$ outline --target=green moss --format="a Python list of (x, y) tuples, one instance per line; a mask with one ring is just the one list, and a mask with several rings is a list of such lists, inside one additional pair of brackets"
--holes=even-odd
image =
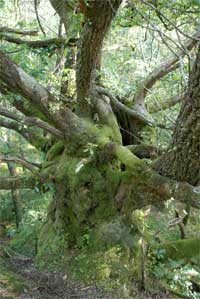
[(41, 137), (41, 134), (39, 134), (34, 137), (32, 137), (31, 142), (34, 146), (42, 151), (44, 151), (45, 148), (48, 142), (48, 139), (44, 137)]
[(119, 287), (125, 283), (129, 282), (132, 276), (132, 264), (129, 260), (129, 255), (126, 249), (123, 248), (119, 246), (113, 246), (108, 249), (93, 251), (87, 248), (83, 249), (81, 251), (76, 251), (76, 254), (69, 259), (68, 264), (68, 268), (75, 278), (82, 281), (86, 283), (90, 283), (92, 281), (102, 285), (107, 288)]
[(100, 147), (105, 145), (108, 142), (116, 142), (117, 144), (121, 144), (122, 142), (121, 137), (121, 133), (120, 135), (119, 130), (115, 131), (112, 127), (104, 125), (98, 128), (99, 129), (98, 131), (97, 138), (97, 142)]
[[(68, 147), (58, 158), (55, 168), (56, 188), (56, 197), (58, 194), (58, 199), (53, 202), (49, 211), (49, 218), (39, 237), (38, 252), (37, 262), (41, 266), (52, 265), (63, 261), (69, 254), (70, 247), (82, 250), (70, 261), (72, 271), (76, 272), (75, 275), (90, 279), (96, 279), (100, 281), (110, 281), (110, 283), (119, 283), (128, 280), (133, 272), (132, 262), (129, 261), (130, 257), (130, 249), (134, 248), (134, 240), (132, 232), (131, 222), (126, 222), (120, 218), (118, 210), (118, 204), (114, 199), (119, 187), (124, 184), (128, 186), (132, 183), (133, 173), (132, 162), (138, 171), (135, 175), (136, 179), (143, 163), (138, 159), (129, 151), (127, 152), (125, 148), (120, 146), (118, 153), (127, 164), (131, 163), (129, 171), (121, 171), (118, 164), (114, 162), (110, 163), (106, 162), (98, 163), (96, 156), (96, 151), (100, 148), (91, 146), (91, 151), (83, 152), (83, 148), (79, 150), (80, 157), (69, 154)], [(98, 137), (102, 147), (112, 136), (112, 132), (105, 125)], [(59, 226), (57, 221), (62, 222), (63, 220), (64, 225)], [(132, 210), (129, 209), (130, 215)]]
[(121, 145), (117, 145), (115, 149), (117, 158), (118, 158), (121, 163), (125, 164), (128, 168), (132, 169), (136, 169), (138, 167), (142, 167), (146, 166), (145, 162), (134, 155), (128, 148)]
[(53, 223), (47, 222), (42, 228), (39, 236), (38, 249), (38, 253), (36, 259), (36, 265), (40, 268), (47, 268), (48, 270), (52, 270), (56, 268), (56, 266), (62, 265), (65, 254), (68, 247), (68, 238), (67, 234), (62, 231), (58, 232), (54, 227)]
[(112, 139), (113, 132), (111, 128), (107, 126), (101, 126), (98, 131), (97, 138), (97, 142), (100, 147), (105, 145), (107, 142), (112, 141), (113, 137)]
[(156, 247), (158, 250), (163, 249), (164, 254), (163, 255), (164, 259), (171, 259), (180, 260), (182, 259), (188, 261), (192, 259), (192, 258), (199, 257), (200, 253), (200, 238), (195, 238), (191, 239), (185, 239), (171, 242), (167, 242), (163, 243)]
[(57, 163), (55, 171), (55, 176), (57, 181), (62, 181), (65, 177), (66, 179), (69, 169), (69, 156), (64, 152), (58, 160)]
[(109, 193), (105, 192), (108, 188), (106, 178), (106, 174), (102, 174), (96, 167), (94, 167), (93, 163), (89, 163), (84, 165), (81, 170), (77, 173), (71, 173), (70, 186), (70, 191), (72, 196), (71, 207), (75, 213), (78, 219), (83, 220), (87, 218), (92, 222), (95, 223), (101, 220), (106, 218), (111, 215), (114, 207), (112, 202), (109, 197)]
[(98, 133), (98, 130), (96, 126), (88, 119), (82, 119), (80, 124), (78, 121), (76, 126), (75, 124), (73, 130), (76, 131), (75, 134), (70, 134), (69, 137), (67, 135), (66, 138), (67, 140), (67, 136), (70, 139), (66, 150), (69, 155), (74, 155), (74, 153), (78, 156), (82, 154), (83, 153), (83, 149), (89, 142), (92, 143), (96, 143), (96, 137)]
[(56, 156), (61, 155), (64, 150), (64, 143), (63, 141), (59, 141), (57, 142), (51, 147), (47, 153), (46, 158), (49, 161), (53, 160)]

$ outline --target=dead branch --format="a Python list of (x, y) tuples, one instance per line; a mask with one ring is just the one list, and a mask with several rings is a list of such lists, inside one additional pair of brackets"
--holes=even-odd
[(39, 27), (41, 30), (44, 36), (46, 36), (46, 34), (40, 21), (38, 10), (38, 1), (36, 0), (34, 0), (34, 6), (36, 18), (38, 23)]
[(37, 29), (33, 30), (23, 30), (11, 28), (4, 26), (2, 27), (0, 27), (0, 33), (5, 33), (3, 34), (10, 33), (20, 35), (25, 35), (34, 36), (38, 35), (38, 31)]
[[(134, 96), (134, 105), (143, 105), (144, 101), (149, 89), (151, 89), (156, 82), (168, 74), (168, 73), (173, 71), (178, 68), (179, 64), (179, 58), (186, 55), (186, 52), (182, 49), (177, 52), (175, 57), (173, 57), (168, 60), (153, 70), (149, 75), (140, 85), (135, 95)], [(185, 49), (189, 51), (197, 44), (198, 40), (200, 37), (200, 31), (198, 31), (192, 36), (194, 37), (188, 40), (184, 43), (184, 49)]]

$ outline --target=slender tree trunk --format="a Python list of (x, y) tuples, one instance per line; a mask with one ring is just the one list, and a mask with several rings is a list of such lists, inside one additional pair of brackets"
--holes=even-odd
[[(18, 229), (22, 220), (22, 215), (21, 202), (19, 190), (12, 189), (11, 192), (11, 194), (13, 205), (15, 216), (16, 225), (17, 229)], [(8, 162), (7, 163), (7, 164), (10, 175), (11, 176), (13, 177), (16, 176), (16, 171), (12, 163)]]
[(200, 49), (199, 47), (195, 62), (190, 75), (189, 86), (188, 92), (185, 100), (182, 105), (179, 115), (177, 119), (176, 125), (173, 136), (172, 143), (167, 154), (162, 157), (156, 164), (156, 169), (163, 175), (175, 179), (179, 181), (185, 181), (193, 185), (198, 185), (200, 181), (200, 112)]

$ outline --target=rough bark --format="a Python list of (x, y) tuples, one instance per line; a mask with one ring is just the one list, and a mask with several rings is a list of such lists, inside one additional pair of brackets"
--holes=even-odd
[[(82, 133), (87, 136), (89, 127), (87, 124), (87, 122), (83, 121), (69, 109), (66, 106), (63, 110), (61, 106), (58, 110), (54, 108), (54, 104), (58, 101), (44, 86), (42, 86), (39, 82), (29, 75), (17, 65), (12, 61), (4, 53), (0, 51), (0, 79), (8, 89), (10, 91), (16, 94), (19, 94), (25, 98), (44, 115), (50, 124), (44, 122), (33, 118), (26, 118), (36, 125), (46, 126), (52, 129), (55, 133), (56, 128), (61, 130), (64, 134), (65, 139), (68, 140), (72, 139), (73, 141), (77, 136), (77, 143)], [(51, 124), (55, 125), (55, 129), (50, 125)], [(71, 136), (70, 131), (74, 131)]]
[(186, 98), (182, 105), (176, 124), (174, 132), (173, 137), (172, 143), (167, 154), (162, 157), (156, 164), (155, 169), (159, 171), (163, 175), (175, 179), (179, 181), (185, 181), (193, 185), (198, 185), (200, 182), (200, 167), (199, 169), (200, 161), (200, 93), (200, 48), (199, 48), (193, 68), (190, 75), (189, 87)]
[(95, 77), (95, 70), (97, 66), (102, 46), (103, 40), (112, 20), (116, 13), (118, 8), (122, 2), (121, 0), (103, 1), (99, 1), (88, 1), (87, 9), (85, 13), (85, 22), (81, 33), (81, 37), (79, 41), (78, 47), (77, 62), (76, 79), (77, 91), (77, 96), (79, 107), (79, 111), (86, 114), (91, 111), (91, 106), (89, 97), (91, 96), (90, 92), (94, 83)]
[(53, 100), (53, 99), (49, 92), (40, 84), (32, 77), (25, 72), (17, 65), (12, 61), (2, 52), (0, 52), (0, 80), (7, 86), (8, 90), (15, 92), (13, 93), (18, 93), (26, 98), (35, 106), (44, 113), (47, 118), (51, 118), (50, 111), (49, 113), (50, 104)]

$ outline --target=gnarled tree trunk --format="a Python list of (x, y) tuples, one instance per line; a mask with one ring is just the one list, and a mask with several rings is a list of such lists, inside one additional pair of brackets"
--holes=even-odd
[(182, 105), (176, 124), (173, 136), (172, 142), (169, 149), (167, 154), (165, 155), (158, 161), (156, 163), (155, 169), (159, 171), (163, 175), (175, 179), (179, 181), (184, 181), (189, 183), (195, 186), (200, 183), (200, 49), (199, 47), (195, 62), (190, 75), (189, 86), (187, 94), (185, 99)]

